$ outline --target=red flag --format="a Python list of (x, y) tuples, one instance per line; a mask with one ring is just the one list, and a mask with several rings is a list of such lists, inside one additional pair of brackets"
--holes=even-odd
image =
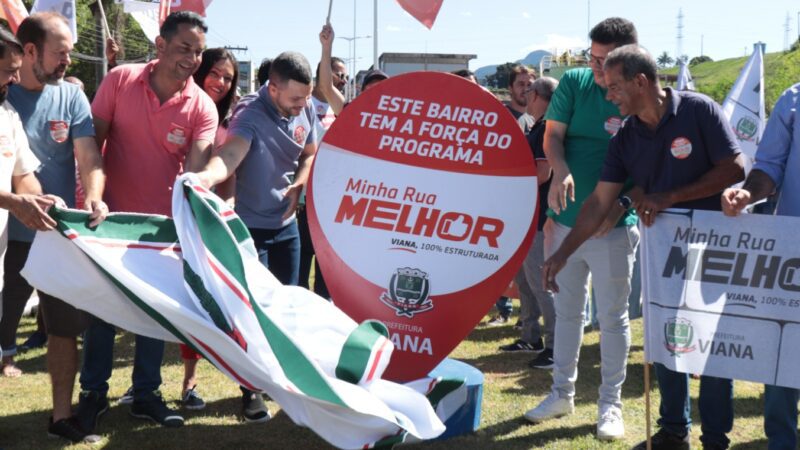
[(161, 0), (159, 7), (159, 24), (163, 24), (166, 18), (170, 14), (171, 4), (171, 0)]
[(429, 29), (431, 29), (435, 21), (442, 4), (444, 0), (397, 0), (398, 4), (405, 10)]
[(4, 19), (8, 22), (12, 32), (16, 34), (18, 28), (22, 21), (28, 16), (28, 12), (21, 0), (0, 0), (0, 18)]
[(197, 13), (202, 16), (206, 17), (206, 9), (213, 0), (162, 0), (160, 3), (159, 16), (160, 23), (163, 23), (169, 13), (177, 11), (192, 11)]

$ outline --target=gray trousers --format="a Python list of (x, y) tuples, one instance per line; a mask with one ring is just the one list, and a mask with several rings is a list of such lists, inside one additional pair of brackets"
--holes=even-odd
[[(543, 338), (546, 349), (552, 349), (554, 340), (555, 312), (552, 292), (543, 289), (542, 276), (542, 267), (544, 260), (544, 232), (538, 231), (522, 266), (515, 279), (519, 289), (520, 299), (520, 321), (522, 328), (521, 339), (528, 343), (533, 343)], [(543, 321), (543, 325), (538, 321), (541, 317)]]
[[(583, 327), (589, 275), (592, 274), (592, 283), (596, 298), (600, 330), (601, 372), (602, 381), (599, 390), (599, 404), (621, 406), (621, 388), (626, 376), (627, 357), (630, 344), (630, 332), (628, 314), (628, 299), (631, 289), (631, 276), (640, 235), (636, 227), (617, 227), (602, 238), (592, 238), (583, 243), (568, 259), (565, 266), (555, 278), (561, 292), (555, 294), (555, 306), (556, 314), (553, 380), (552, 391), (562, 398), (574, 398), (580, 348), (583, 336)], [(545, 225), (545, 253), (548, 257), (557, 250), (571, 229), (548, 219)]]

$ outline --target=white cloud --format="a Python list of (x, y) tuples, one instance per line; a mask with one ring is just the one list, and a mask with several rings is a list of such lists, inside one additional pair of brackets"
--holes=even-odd
[(387, 25), (385, 29), (386, 31), (391, 32), (398, 32), (402, 30), (402, 28), (398, 26), (392, 25)]
[(587, 47), (587, 42), (584, 38), (573, 36), (565, 36), (557, 34), (545, 34), (545, 42), (534, 43), (523, 48), (520, 50), (526, 53), (536, 50), (546, 50), (551, 52), (555, 49), (559, 51), (559, 53), (567, 49), (582, 48)]
[(526, 19), (530, 19), (531, 17), (531, 16), (527, 11), (523, 11), (522, 13), (522, 17)]

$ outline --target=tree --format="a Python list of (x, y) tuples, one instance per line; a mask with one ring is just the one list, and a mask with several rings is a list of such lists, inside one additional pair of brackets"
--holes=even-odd
[(713, 59), (707, 56), (703, 55), (704, 56), (699, 56), (691, 58), (690, 62), (689, 60), (689, 65), (692, 66), (702, 63), (707, 62), (713, 62)]
[(486, 85), (496, 88), (505, 89), (509, 88), (508, 83), (509, 76), (510, 75), (512, 68), (520, 64), (515, 62), (507, 62), (503, 64), (498, 66), (495, 73), (486, 77)]
[(665, 50), (657, 59), (657, 63), (661, 68), (665, 68), (671, 66), (675, 61)]

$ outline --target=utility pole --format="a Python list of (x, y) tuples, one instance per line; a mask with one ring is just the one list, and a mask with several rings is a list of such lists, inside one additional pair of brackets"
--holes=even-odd
[[(591, 18), (590, 20), (591, 12), (591, 0), (587, 0), (587, 38), (588, 40), (588, 36), (591, 30)], [(591, 41), (589, 39), (589, 46), (590, 44), (591, 46)]]
[(704, 56), (704, 36), (705, 35), (701, 34), (701, 41), (700, 56)]
[(684, 16), (681, 9), (679, 9), (679, 13), (677, 17), (678, 22), (677, 25), (676, 48), (676, 55), (675, 59), (677, 64), (682, 58), (683, 56), (683, 27), (684, 29), (683, 20)]
[(790, 28), (790, 17), (789, 12), (787, 12), (784, 27), (784, 51), (788, 51), (790, 44), (789, 45)]

